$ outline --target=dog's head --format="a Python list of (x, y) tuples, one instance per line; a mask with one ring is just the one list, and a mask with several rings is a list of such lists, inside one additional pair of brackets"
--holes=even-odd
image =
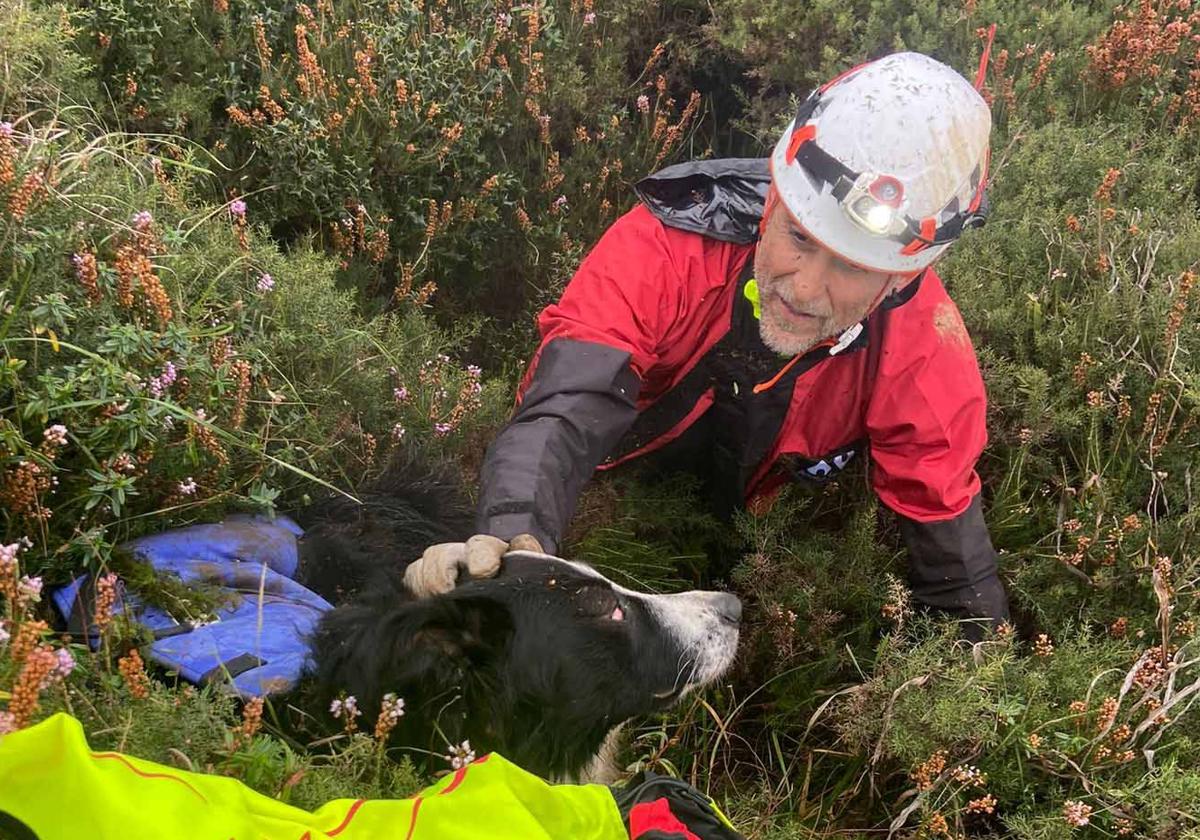
[(446, 741), (470, 740), (476, 749), (500, 752), (536, 773), (560, 777), (576, 774), (593, 758), (610, 729), (631, 717), (666, 708), (690, 690), (717, 679), (732, 663), (737, 643), (741, 604), (735, 596), (711, 591), (652, 596), (625, 590), (587, 566), (533, 552), (510, 552), (496, 578), (466, 582), (447, 595), (415, 600), (393, 585), (372, 587), (363, 597), (330, 613), (320, 626), (313, 648), (317, 684), (356, 695), (368, 719), (377, 712), (382, 695), (391, 691), (406, 699), (406, 715), (397, 731), (397, 743), (443, 751)]

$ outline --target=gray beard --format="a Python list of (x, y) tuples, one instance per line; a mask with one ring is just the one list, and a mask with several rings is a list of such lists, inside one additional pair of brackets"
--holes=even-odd
[(837, 334), (838, 330), (826, 334), (822, 333), (814, 338), (809, 339), (796, 336), (774, 320), (764, 308), (759, 318), (759, 330), (762, 341), (769, 349), (781, 355), (790, 357), (803, 354), (822, 341)]

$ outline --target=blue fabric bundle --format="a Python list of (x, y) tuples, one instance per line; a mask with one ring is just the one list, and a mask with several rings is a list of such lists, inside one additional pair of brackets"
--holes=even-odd
[[(176, 575), (183, 583), (219, 588), (227, 597), (208, 622), (195, 622), (141, 602), (126, 593), (116, 606), (155, 634), (147, 658), (194, 684), (231, 682), (233, 690), (245, 698), (288, 691), (295, 684), (308, 658), (307, 638), (324, 612), (332, 608), (327, 601), (293, 580), (298, 564), (298, 540), (304, 531), (290, 518), (234, 515), (218, 523), (194, 525), (136, 539), (122, 546), (161, 573)], [(71, 628), (86, 634), (94, 648), (99, 641), (92, 619), (95, 587), (86, 575), (52, 593), (55, 604)]]

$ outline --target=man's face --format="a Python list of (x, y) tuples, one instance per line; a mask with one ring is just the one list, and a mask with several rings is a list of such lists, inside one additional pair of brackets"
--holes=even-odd
[(789, 356), (805, 352), (821, 341), (834, 336), (862, 320), (899, 276), (860, 268), (847, 262), (809, 238), (792, 221), (784, 207), (776, 206), (769, 215), (754, 256), (754, 268), (761, 300), (760, 333), (765, 344), (774, 351)]

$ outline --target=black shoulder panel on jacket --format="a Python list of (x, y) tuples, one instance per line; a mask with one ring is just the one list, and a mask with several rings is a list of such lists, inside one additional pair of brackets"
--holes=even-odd
[(680, 163), (661, 170), (638, 181), (633, 188), (639, 198), (664, 225), (738, 244), (748, 244), (756, 241), (770, 180), (767, 158), (727, 158)]

